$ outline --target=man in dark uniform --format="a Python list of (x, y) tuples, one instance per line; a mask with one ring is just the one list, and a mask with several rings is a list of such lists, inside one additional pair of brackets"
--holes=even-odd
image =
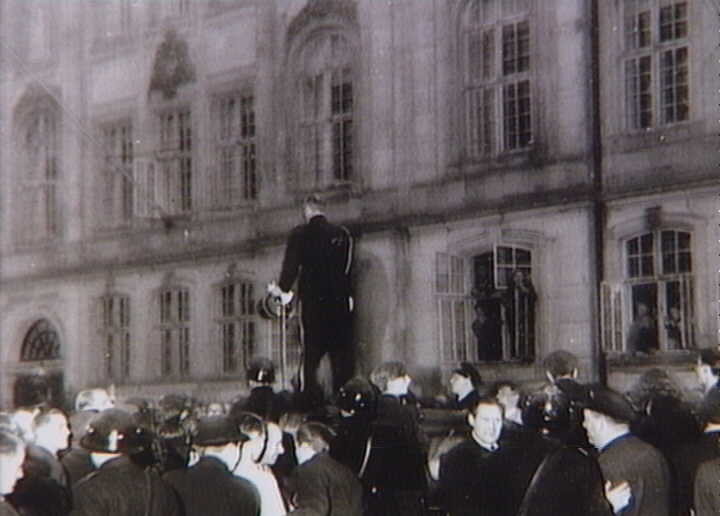
[(73, 505), (72, 516), (135, 516), (142, 515), (165, 516), (182, 516), (182, 507), (176, 492), (149, 467), (144, 468), (134, 462), (130, 456), (141, 452), (151, 445), (152, 440), (145, 430), (137, 425), (133, 417), (123, 410), (112, 408), (100, 412), (89, 424), (87, 431), (80, 441), (81, 446), (89, 450), (93, 461), (98, 469), (77, 483), (73, 489)]
[(237, 463), (240, 451), (239, 442), (244, 438), (230, 416), (213, 416), (200, 419), (197, 423), (193, 440), (194, 445), (200, 455), (199, 461), (187, 470), (174, 470), (166, 473), (163, 478), (176, 489), (183, 502), (186, 516), (212, 515), (217, 516), (258, 516), (260, 512), (260, 501), (258, 492), (252, 483), (241, 477), (234, 476), (231, 470)]
[(630, 485), (632, 496), (629, 506), (621, 513), (625, 516), (666, 516), (670, 515), (671, 491), (671, 479), (667, 461), (657, 449), (633, 435), (630, 431), (630, 424), (636, 416), (631, 404), (624, 396), (606, 387), (596, 385), (589, 388), (584, 413), (584, 423), (590, 443), (599, 451), (598, 461), (605, 481), (615, 486), (625, 481)]
[(294, 471), (289, 481), (291, 496), (291, 503), (295, 508), (288, 514), (312, 516), (362, 516), (362, 487), (358, 479), (351, 470), (331, 457), (328, 452), (330, 442), (334, 436), (327, 426), (318, 422), (308, 422), (302, 424), (298, 430), (296, 438), (296, 454), (299, 465)]
[(322, 391), (317, 380), (317, 372), (322, 356), (329, 353), (334, 393), (353, 375), (353, 363), (351, 343), (352, 335), (351, 330), (353, 303), (351, 292), (351, 274), (353, 241), (348, 229), (329, 222), (324, 214), (321, 200), (316, 196), (310, 196), (303, 202), (303, 212), (306, 223), (293, 229), (288, 239), (278, 284), (271, 283), (267, 288), (270, 293), (279, 297), (284, 305), (292, 299), (291, 290), (297, 278), (301, 304), (304, 341), (302, 391), (310, 404), (317, 404), (322, 398)]

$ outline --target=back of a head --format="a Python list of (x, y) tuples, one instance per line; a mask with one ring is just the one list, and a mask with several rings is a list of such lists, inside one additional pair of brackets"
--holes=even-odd
[(482, 378), (479, 372), (475, 366), (469, 362), (464, 361), (459, 365), (461, 366), (453, 370), (453, 372), (462, 376), (469, 379), (476, 390), (483, 384)]
[(543, 366), (546, 372), (550, 374), (553, 378), (557, 378), (565, 376), (570, 376), (574, 374), (578, 367), (578, 358), (573, 354), (564, 350), (558, 350), (547, 355), (543, 361)]
[(90, 410), (97, 410), (99, 411), (114, 406), (114, 401), (106, 389), (100, 388), (84, 389), (76, 395), (75, 402), (75, 411)]
[(336, 403), (338, 408), (347, 414), (359, 417), (371, 418), (376, 414), (377, 400), (377, 389), (367, 380), (361, 377), (356, 377), (349, 380), (339, 389)]
[(111, 408), (98, 413), (88, 424), (87, 429), (80, 441), (81, 446), (91, 452), (133, 454), (146, 449), (151, 443), (151, 438), (147, 431), (138, 425), (135, 417), (122, 409)]
[(194, 444), (201, 447), (216, 446), (221, 446), (233, 442), (240, 442), (246, 437), (241, 434), (238, 426), (232, 418), (222, 415), (216, 416), (207, 416), (199, 419), (195, 425), (193, 431), (192, 439)]
[(541, 433), (555, 436), (570, 431), (572, 420), (572, 406), (569, 398), (559, 389), (553, 386), (549, 386), (536, 391), (528, 395), (522, 405), (522, 420), (525, 425)]
[(386, 390), (389, 381), (406, 376), (408, 373), (404, 363), (397, 361), (387, 361), (378, 366), (371, 372), (370, 377), (371, 382), (382, 392)]
[(263, 384), (273, 384), (275, 381), (275, 365), (269, 358), (263, 357), (255, 357), (250, 363), (246, 372), (247, 378), (248, 381), (252, 381)]
[(316, 452), (322, 452), (328, 450), (335, 436), (335, 434), (329, 426), (319, 422), (310, 421), (302, 424), (299, 428), (296, 437), (297, 445), (307, 444)]

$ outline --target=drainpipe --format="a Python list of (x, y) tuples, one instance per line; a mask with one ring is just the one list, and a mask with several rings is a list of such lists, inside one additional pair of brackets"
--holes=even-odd
[(601, 334), (602, 326), (601, 315), (601, 286), (604, 279), (604, 245), (606, 217), (606, 208), (603, 196), (603, 159), (601, 129), (600, 72), (600, 59), (599, 46), (600, 42), (599, 27), (598, 0), (589, 0), (590, 18), (590, 62), (591, 84), (590, 121), (591, 162), (590, 167), (592, 176), (591, 195), (592, 202), (591, 224), (593, 235), (591, 243), (591, 273), (593, 277), (591, 283), (591, 300), (593, 308), (594, 320), (591, 329), (592, 346), (591, 359), (595, 366), (591, 373), (595, 380), (607, 384), (607, 367), (605, 354), (602, 349)]

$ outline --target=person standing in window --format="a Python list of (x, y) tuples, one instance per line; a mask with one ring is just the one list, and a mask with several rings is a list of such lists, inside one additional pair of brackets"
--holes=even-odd
[(328, 353), (331, 364), (333, 391), (337, 392), (342, 385), (353, 376), (353, 360), (351, 344), (351, 331), (353, 304), (351, 293), (351, 276), (353, 240), (347, 228), (328, 222), (323, 210), (323, 203), (319, 197), (311, 194), (303, 203), (303, 213), (306, 223), (294, 228), (288, 238), (279, 281), (268, 285), (268, 292), (280, 298), (284, 305), (292, 300), (292, 288), (297, 278), (304, 335), (302, 392), (301, 401), (308, 408), (313, 408), (322, 403), (323, 397), (317, 374), (321, 359)]
[(529, 277), (522, 270), (516, 269), (508, 282), (508, 286), (504, 300), (510, 345), (510, 353), (512, 358), (518, 358), (524, 360), (532, 360), (534, 356), (534, 333), (535, 307), (537, 296), (535, 289)]
[(658, 350), (658, 340), (657, 323), (650, 311), (647, 303), (639, 302), (636, 307), (636, 316), (630, 328), (628, 339), (628, 350), (635, 354), (651, 354)]

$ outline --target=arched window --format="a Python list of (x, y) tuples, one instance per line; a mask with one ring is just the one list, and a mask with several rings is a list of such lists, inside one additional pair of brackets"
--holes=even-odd
[(439, 334), (444, 362), (449, 363), (464, 361), (533, 361), (535, 354), (536, 341), (535, 320), (537, 295), (531, 279), (532, 273), (532, 253), (530, 249), (506, 244), (498, 244), (490, 251), (470, 256), (455, 256), (445, 253), (439, 253), (436, 258), (436, 273), (435, 290), (438, 306)]
[(23, 341), (20, 358), (21, 362), (29, 362), (51, 360), (56, 360), (60, 358), (60, 344), (58, 335), (55, 329), (49, 321), (45, 319), (41, 319), (34, 323), (27, 333)]
[(355, 75), (352, 46), (345, 36), (336, 32), (322, 32), (309, 40), (301, 50), (297, 86), (299, 104), (297, 144), (297, 156), (302, 174), (300, 181), (303, 187), (313, 188), (353, 181), (356, 156), (356, 137), (354, 123), (356, 107)]
[(694, 291), (692, 261), (691, 233), (672, 229), (662, 229), (636, 235), (624, 241), (625, 274), (622, 285), (603, 285), (602, 319), (604, 348), (608, 351), (629, 352), (637, 354), (651, 354), (659, 350), (687, 349), (694, 347)]
[(57, 198), (57, 190), (59, 174), (60, 141), (58, 127), (59, 122), (55, 103), (49, 100), (35, 101), (35, 106), (22, 116), (18, 129), (18, 142), (19, 160), (16, 203), (17, 209), (16, 240), (23, 245), (44, 241), (57, 235), (59, 230), (59, 214)]

